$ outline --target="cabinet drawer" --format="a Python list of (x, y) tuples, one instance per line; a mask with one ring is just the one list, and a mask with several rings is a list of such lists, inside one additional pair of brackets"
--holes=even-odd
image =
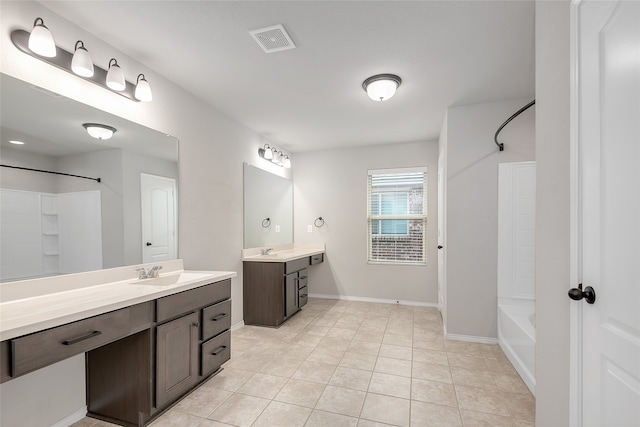
[(230, 331), (227, 331), (205, 342), (201, 346), (201, 359), (202, 363), (201, 368), (201, 375), (204, 376), (208, 375), (214, 372), (225, 362), (230, 359), (231, 339), (231, 335)]
[(230, 328), (231, 324), (231, 301), (229, 300), (207, 307), (203, 309), (202, 328), (202, 339), (206, 340), (217, 335), (225, 330)]
[(305, 268), (309, 266), (309, 263), (310, 257), (304, 257), (302, 258), (293, 260), (285, 263), (285, 274), (290, 274), (290, 273), (298, 271)]
[(164, 297), (157, 300), (156, 313), (156, 321), (161, 322), (184, 314), (207, 305), (230, 298), (231, 294), (231, 279), (222, 281)]
[(313, 265), (320, 263), (322, 263), (324, 258), (324, 254), (322, 253), (320, 254), (312, 255), (310, 258), (310, 264)]
[(12, 376), (17, 376), (46, 366), (78, 354), (83, 353), (129, 334), (131, 328), (130, 319), (130, 308), (125, 308), (47, 330), (22, 337), (12, 340), (12, 367), (11, 372)]

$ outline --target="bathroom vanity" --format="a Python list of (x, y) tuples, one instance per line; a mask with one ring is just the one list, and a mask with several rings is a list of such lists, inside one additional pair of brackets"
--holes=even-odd
[(245, 325), (253, 325), (277, 327), (296, 313), (307, 303), (308, 293), (308, 281), (307, 268), (324, 261), (324, 248), (291, 248), (287, 248), (263, 254), (254, 250), (244, 250), (243, 255), (243, 298), (244, 320)]
[[(3, 284), (8, 286), (1, 305), (0, 380), (4, 382), (81, 353), (86, 353), (86, 384), (88, 415), (125, 426), (144, 426), (205, 379), (220, 370), (221, 365), (230, 358), (231, 296), (231, 278), (236, 276), (236, 272), (182, 272), (182, 261), (169, 261), (169, 272), (156, 279), (140, 280), (133, 278), (97, 284), (96, 272), (65, 276), (70, 283), (67, 287), (60, 278), (52, 278), (48, 293), (36, 293), (46, 279), (24, 281), (26, 290), (16, 289), (16, 282)], [(133, 267), (106, 270), (107, 281), (118, 276), (115, 271), (133, 271)], [(83, 278), (88, 282), (84, 287), (80, 284)]]

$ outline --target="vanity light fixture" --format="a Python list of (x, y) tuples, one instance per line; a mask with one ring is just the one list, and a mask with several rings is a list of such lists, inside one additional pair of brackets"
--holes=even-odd
[(402, 81), (399, 76), (392, 74), (378, 74), (368, 78), (363, 82), (362, 86), (372, 100), (381, 102), (390, 99), (396, 92)]
[(139, 74), (137, 78), (136, 86), (135, 90), (134, 95), (139, 101), (148, 102), (152, 101), (152, 94), (150, 86), (144, 75), (145, 74)]
[(72, 71), (76, 74), (83, 77), (92, 77), (94, 74), (94, 67), (93, 62), (89, 53), (80, 39), (76, 43), (74, 52), (71, 64)]
[(56, 57), (56, 46), (52, 34), (49, 29), (45, 26), (42, 18), (39, 17), (35, 19), (33, 29), (28, 40), (28, 46), (31, 51), (41, 56), (48, 57)]
[(117, 130), (113, 127), (106, 125), (94, 123), (84, 123), (83, 126), (91, 137), (101, 140), (106, 140), (110, 139)]
[(125, 89), (126, 85), (123, 72), (117, 62), (116, 58), (111, 58), (109, 62), (107, 74), (106, 79), (106, 85), (111, 89), (115, 91), (122, 91)]
[(282, 167), (289, 168), (291, 167), (291, 161), (288, 155), (284, 154), (275, 147), (270, 147), (269, 144), (265, 144), (264, 147), (258, 149), (259, 158), (260, 157)]
[(136, 84), (126, 81), (123, 73), (115, 58), (111, 59), (107, 70), (95, 65), (82, 41), (76, 42), (74, 51), (70, 52), (55, 45), (51, 33), (45, 25), (42, 18), (36, 18), (32, 32), (20, 29), (13, 30), (10, 34), (11, 40), (16, 48), (28, 55), (93, 83), (101, 87), (112, 91), (133, 101), (151, 101), (151, 90), (143, 74), (139, 75)]

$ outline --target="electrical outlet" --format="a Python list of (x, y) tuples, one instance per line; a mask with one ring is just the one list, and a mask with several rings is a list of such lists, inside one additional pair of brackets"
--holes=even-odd
[(280, 233), (280, 225), (276, 225), (275, 227), (275, 231), (276, 233)]
[(312, 225), (308, 225), (307, 228), (308, 233), (312, 233), (313, 229), (313, 226)]

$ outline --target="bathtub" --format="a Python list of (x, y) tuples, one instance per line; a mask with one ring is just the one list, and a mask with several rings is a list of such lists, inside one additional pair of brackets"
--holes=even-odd
[(533, 395), (535, 396), (535, 304), (533, 300), (508, 300), (498, 301), (498, 343), (517, 371)]

